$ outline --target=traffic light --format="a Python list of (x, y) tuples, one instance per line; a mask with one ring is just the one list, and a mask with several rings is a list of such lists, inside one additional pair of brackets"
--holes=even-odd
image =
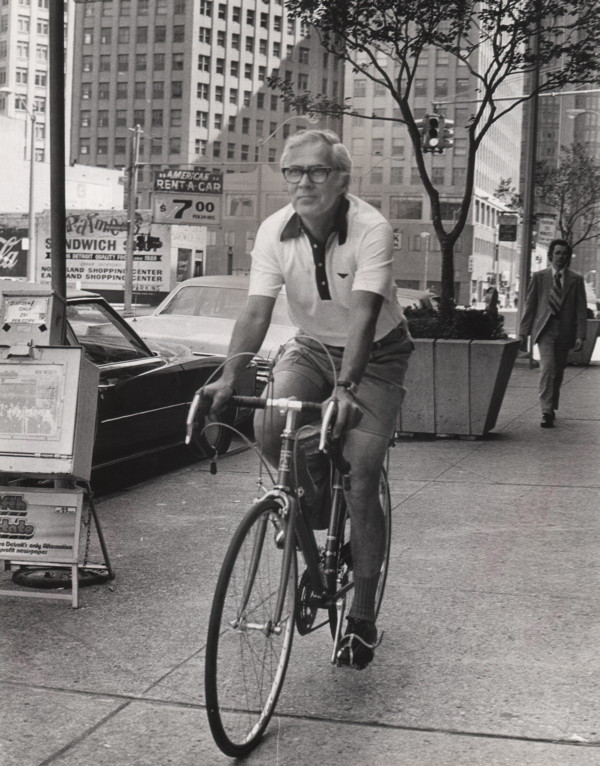
[(444, 118), (437, 114), (430, 115), (425, 115), (423, 119), (422, 136), (422, 144), (423, 152), (430, 152), (434, 153), (440, 151), (441, 129)]
[(441, 147), (441, 151), (446, 148), (451, 148), (454, 144), (454, 121), (444, 117), (442, 120), (442, 126), (441, 132), (442, 138)]

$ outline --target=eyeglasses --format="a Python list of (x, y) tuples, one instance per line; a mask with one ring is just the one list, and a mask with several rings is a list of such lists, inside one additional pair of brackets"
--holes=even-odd
[(324, 183), (327, 179), (330, 173), (336, 169), (327, 167), (315, 166), (306, 168), (292, 167), (282, 168), (282, 172), (285, 179), (288, 183), (296, 184), (300, 182), (305, 173), (307, 175), (311, 183), (320, 184)]

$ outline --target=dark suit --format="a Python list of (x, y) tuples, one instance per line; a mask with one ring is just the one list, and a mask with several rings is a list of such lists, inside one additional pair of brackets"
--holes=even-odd
[(540, 355), (540, 398), (542, 413), (553, 415), (558, 406), (560, 389), (569, 349), (573, 347), (577, 338), (586, 339), (586, 296), (583, 276), (565, 267), (563, 274), (562, 299), (559, 316), (553, 316), (550, 308), (549, 299), (553, 284), (554, 272), (551, 267), (533, 274), (531, 280), (521, 321), (519, 334), (523, 336), (532, 335), (534, 343), (538, 344)]

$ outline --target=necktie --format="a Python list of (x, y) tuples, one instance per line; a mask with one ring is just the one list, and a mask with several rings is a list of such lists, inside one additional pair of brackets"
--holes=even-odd
[(561, 279), (562, 275), (561, 272), (557, 272), (554, 277), (552, 289), (549, 298), (549, 304), (552, 314), (558, 316), (560, 312), (562, 297), (562, 286)]

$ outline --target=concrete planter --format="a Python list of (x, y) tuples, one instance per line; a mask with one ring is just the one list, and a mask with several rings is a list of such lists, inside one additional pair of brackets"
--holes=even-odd
[(587, 326), (586, 339), (581, 350), (577, 352), (571, 350), (569, 353), (567, 363), (574, 365), (589, 365), (591, 361), (592, 356), (600, 328), (600, 319), (587, 319)]
[(400, 421), (400, 432), (463, 436), (472, 438), (484, 435), (494, 428), (519, 347), (519, 341), (511, 339), (482, 341), (417, 339), (415, 343), (416, 348), (411, 357), (405, 383), (407, 393), (403, 406)]

